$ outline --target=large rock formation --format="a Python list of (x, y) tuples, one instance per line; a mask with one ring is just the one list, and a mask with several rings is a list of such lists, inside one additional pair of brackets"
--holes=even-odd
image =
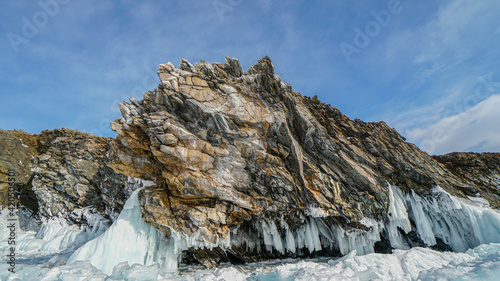
[[(336, 108), (297, 93), (275, 73), (271, 61), (266, 57), (260, 60), (245, 73), (236, 59), (226, 58), (226, 64), (201, 62), (195, 66), (183, 59), (179, 68), (169, 63), (159, 66), (160, 86), (152, 92), (145, 93), (142, 101), (132, 100), (119, 104), (123, 117), (111, 123), (112, 129), (117, 132), (118, 155), (123, 162), (114, 168), (130, 176), (155, 181), (154, 192), (142, 196), (143, 217), (151, 224), (163, 229), (169, 235), (171, 230), (198, 238), (207, 245), (217, 245), (232, 232), (232, 240), (258, 240), (255, 245), (231, 243), (231, 252), (247, 261), (249, 256), (262, 256), (262, 251), (252, 252), (260, 244), (267, 245), (265, 236), (256, 224), (266, 220), (279, 232), (294, 231), (305, 225), (310, 217), (322, 217), (320, 222), (331, 228), (340, 227), (347, 230), (370, 229), (362, 220), (386, 221), (389, 201), (387, 185), (394, 184), (407, 191), (412, 190), (425, 197), (437, 185), (452, 195), (464, 197), (463, 191), (471, 182), (450, 171), (427, 154), (410, 143), (383, 122), (369, 123), (349, 119)], [(279, 256), (276, 250), (267, 248), (268, 256)], [(491, 204), (497, 206), (498, 198), (484, 197), (496, 201)], [(334, 244), (330, 252), (339, 251)], [(207, 253), (196, 253), (204, 258)], [(498, 194), (498, 185), (492, 189)], [(253, 236), (241, 233), (258, 233)]]
[[(161, 83), (154, 91), (145, 93), (141, 102), (135, 99), (119, 104), (123, 117), (111, 123), (111, 128), (119, 134), (116, 139), (104, 138), (66, 129), (43, 131), (39, 136), (18, 131), (0, 131), (0, 169), (0, 191), (5, 191), (7, 183), (5, 171), (11, 168), (17, 170), (21, 193), (20, 204), (35, 215), (46, 217), (61, 214), (71, 220), (71, 212), (75, 209), (90, 206), (113, 220), (135, 185), (127, 185), (127, 177), (152, 181), (156, 184), (140, 193), (143, 218), (168, 236), (182, 241), (184, 262), (198, 261), (209, 267), (223, 261), (252, 261), (285, 256), (304, 256), (312, 254), (344, 254), (350, 250), (387, 252), (392, 247), (419, 246), (433, 246), (439, 249), (454, 248), (447, 234), (438, 229), (426, 232), (421, 228), (422, 216), (407, 208), (418, 207), (421, 212), (440, 212), (432, 209), (437, 185), (447, 193), (466, 199), (472, 196), (482, 196), (495, 208), (500, 207), (500, 158), (498, 154), (455, 154), (432, 157), (411, 144), (384, 122), (370, 123), (349, 119), (336, 108), (296, 92), (276, 74), (269, 58), (265, 57), (244, 72), (238, 60), (226, 57), (226, 64), (201, 62), (195, 66), (183, 59), (179, 68), (169, 63), (160, 65), (158, 73)], [(432, 214), (428, 216), (438, 220), (450, 215), (451, 211), (445, 214)], [(484, 241), (475, 237), (469, 241)], [(388, 186), (399, 186), (403, 191)]]

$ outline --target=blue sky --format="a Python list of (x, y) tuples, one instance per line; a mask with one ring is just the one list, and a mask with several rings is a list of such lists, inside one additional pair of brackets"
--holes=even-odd
[(413, 1), (409, 0), (359, 1), (302, 1), (238, 0), (166, 1), (93, 1), (59, 0), (24, 1), (7, 0), (2, 2), (0, 52), (0, 92), (1, 98), (0, 129), (22, 129), (36, 134), (45, 129), (65, 127), (85, 131), (104, 136), (116, 136), (109, 128), (109, 122), (120, 117), (117, 103), (131, 97), (140, 98), (144, 91), (154, 89), (159, 82), (156, 76), (157, 65), (170, 61), (178, 66), (180, 57), (195, 63), (199, 61), (224, 62), (224, 56), (238, 57), (245, 70), (266, 54), (272, 59), (277, 73), (297, 91), (308, 96), (318, 95), (319, 99), (338, 108), (349, 117), (369, 121), (385, 121), (413, 143), (431, 154), (439, 154), (455, 151), (500, 151), (500, 2), (496, 0)]

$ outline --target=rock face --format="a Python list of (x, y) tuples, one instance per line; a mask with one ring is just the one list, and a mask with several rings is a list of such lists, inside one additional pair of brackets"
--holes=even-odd
[[(125, 187), (127, 176), (116, 172), (107, 165), (119, 161), (115, 153), (113, 139), (94, 136), (90, 134), (68, 129), (45, 130), (40, 135), (30, 134), (20, 131), (0, 131), (0, 144), (3, 148), (0, 162), (3, 174), (8, 168), (16, 171), (16, 180), (19, 184), (20, 196), (20, 205), (33, 216), (39, 218), (48, 218), (59, 214), (71, 220), (70, 213), (76, 209), (91, 206), (101, 213), (111, 218), (117, 215), (130, 193)], [(7, 186), (2, 186), (1, 190), (5, 191)], [(7, 198), (2, 195), (2, 199)], [(3, 178), (2, 183), (6, 182)]]
[[(226, 58), (226, 64), (201, 62), (195, 66), (182, 59), (179, 69), (170, 63), (160, 65), (158, 73), (161, 83), (155, 91), (145, 93), (141, 101), (133, 100), (119, 104), (123, 117), (111, 123), (112, 129), (117, 132), (118, 155), (123, 162), (114, 168), (130, 176), (155, 181), (154, 192), (142, 197), (143, 217), (151, 224), (163, 229), (169, 236), (171, 230), (202, 239), (204, 244), (219, 245), (221, 240), (231, 236), (231, 240), (256, 239), (267, 245), (265, 234), (240, 234), (260, 231), (255, 226), (259, 221), (268, 220), (280, 232), (297, 230), (312, 217), (322, 217), (321, 221), (329, 227), (341, 227), (348, 230), (370, 229), (362, 220), (387, 221), (388, 199), (388, 184), (394, 184), (406, 191), (412, 190), (425, 197), (436, 184), (452, 195), (464, 197), (463, 190), (470, 186), (471, 180), (458, 173), (452, 172), (412, 144), (383, 122), (373, 123), (351, 120), (334, 107), (297, 93), (275, 73), (270, 59), (266, 57), (260, 60), (245, 73), (236, 59)], [(231, 243), (231, 254), (246, 261), (264, 255), (246, 243)], [(216, 249), (209, 253), (192, 251), (199, 260), (218, 253)], [(267, 249), (266, 257), (281, 256), (273, 249)], [(495, 201), (492, 205), (497, 207), (498, 197), (484, 197)], [(330, 252), (339, 251), (333, 246)]]
[(23, 209), (27, 209), (34, 213), (38, 213), (38, 202), (31, 188), (32, 176), (29, 166), (32, 160), (32, 156), (37, 154), (36, 145), (37, 147), (37, 137), (20, 130), (8, 131), (0, 130), (0, 205), (4, 206), (8, 206), (8, 200), (9, 196), (8, 191), (9, 184), (8, 177), (8, 171), (12, 171), (15, 173), (14, 178), (17, 185), (17, 190), (19, 193), (19, 202)]
[[(226, 64), (201, 62), (195, 66), (183, 59), (178, 68), (170, 63), (160, 65), (158, 73), (161, 83), (154, 91), (144, 93), (142, 101), (132, 99), (119, 105), (123, 116), (110, 124), (118, 135), (116, 139), (97, 137), (90, 134), (66, 129), (43, 131), (39, 136), (19, 131), (0, 131), (0, 185), (3, 201), (7, 184), (6, 171), (15, 168), (20, 189), (20, 204), (34, 216), (46, 218), (60, 214), (70, 220), (72, 210), (89, 206), (113, 220), (134, 188), (128, 177), (151, 181), (155, 184), (139, 194), (143, 217), (147, 223), (159, 229), (167, 236), (183, 242), (183, 261), (200, 262), (209, 267), (225, 261), (242, 262), (289, 256), (328, 255), (344, 254), (350, 250), (388, 252), (392, 247), (431, 246), (440, 249), (450, 249), (446, 229), (439, 229), (439, 237), (417, 227), (422, 220), (411, 209), (409, 218), (406, 207), (413, 206), (433, 211), (432, 198), (423, 203), (438, 187), (448, 193), (463, 198), (481, 196), (494, 208), (500, 208), (500, 154), (453, 154), (432, 157), (420, 150), (383, 122), (369, 123), (349, 119), (336, 108), (296, 92), (276, 74), (269, 58), (265, 57), (244, 72), (238, 60), (226, 57)], [(401, 235), (406, 239), (400, 243), (395, 238)], [(434, 217), (444, 216), (435, 210)]]
[(456, 188), (461, 190), (465, 195), (474, 197), (478, 196), (487, 199), (492, 208), (499, 209), (500, 207), (500, 153), (452, 153), (439, 156), (433, 156), (433, 158), (443, 164), (460, 179), (467, 183), (467, 185), (456, 186)]

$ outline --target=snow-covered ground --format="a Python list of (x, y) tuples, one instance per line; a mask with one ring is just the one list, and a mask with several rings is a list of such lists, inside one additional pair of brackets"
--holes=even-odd
[[(413, 248), (409, 250), (395, 250), (393, 254), (369, 254), (358, 257), (354, 251), (340, 259), (324, 261), (314, 260), (296, 260), (274, 261), (238, 266), (224, 266), (215, 270), (205, 270), (185, 268), (182, 273), (168, 273), (160, 269), (157, 264), (148, 266), (137, 264), (130, 266), (126, 261), (114, 267), (112, 274), (107, 275), (95, 267), (88, 261), (80, 261), (65, 265), (48, 268), (49, 261), (43, 264), (18, 264), (16, 274), (7, 273), (8, 265), (1, 263), (0, 269), (2, 280), (61, 280), (66, 281), (83, 280), (215, 280), (237, 281), (241, 280), (398, 280), (499, 280), (500, 274), (500, 243), (481, 245), (464, 253), (439, 252), (424, 248)], [(57, 261), (62, 256), (56, 255), (53, 261)]]
[[(366, 241), (360, 252), (356, 251), (356, 245), (345, 244), (344, 250), (348, 250), (347, 255), (339, 259), (277, 260), (240, 266), (224, 265), (212, 271), (194, 267), (177, 267), (177, 257), (182, 250), (194, 246), (214, 246), (198, 244), (198, 240), (172, 232), (173, 239), (165, 240), (160, 232), (143, 221), (138, 198), (139, 189), (133, 192), (119, 216), (109, 228), (103, 218), (87, 209), (77, 210), (74, 215), (84, 217), (90, 226), (79, 227), (68, 224), (61, 218), (45, 221), (38, 233), (31, 231), (20, 231), (17, 223), (15, 273), (9, 272), (12, 267), (5, 258), (11, 249), (7, 242), (9, 236), (7, 212), (0, 214), (0, 252), (2, 259), (0, 266), (1, 280), (61, 280), (65, 281), (82, 280), (265, 280), (500, 280), (500, 214), (484, 205), (471, 205), (467, 202), (453, 197), (436, 187), (434, 199), (425, 199), (413, 193), (405, 195), (395, 187), (390, 187), (389, 223), (368, 221), (374, 229), (387, 229), (392, 245), (399, 245), (401, 249), (389, 254), (370, 253), (371, 243), (379, 233), (368, 233), (370, 239), (358, 239), (353, 242)], [(314, 242), (324, 231), (311, 220), (310, 231), (301, 236), (296, 233), (287, 233), (285, 237), (279, 236), (273, 227), (263, 227), (266, 246), (280, 246), (284, 252), (301, 245), (319, 249), (322, 245)], [(411, 231), (410, 218), (416, 223), (415, 230), (427, 245), (435, 244), (434, 236), (439, 237), (459, 252), (439, 252), (424, 248), (408, 248), (398, 231), (391, 231), (398, 227), (406, 231)], [(346, 238), (338, 237), (338, 242)], [(221, 246), (229, 242), (222, 241)]]

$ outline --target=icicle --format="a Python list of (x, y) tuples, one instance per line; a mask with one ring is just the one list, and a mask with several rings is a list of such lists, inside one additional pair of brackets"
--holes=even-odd
[(411, 231), (411, 225), (408, 216), (407, 210), (404, 203), (404, 199), (400, 191), (395, 187), (389, 185), (389, 207), (387, 215), (389, 219), (389, 223), (387, 229), (389, 235), (389, 239), (392, 246), (399, 249), (408, 249), (409, 247), (403, 239), (398, 229), (399, 228), (407, 233)]
[(262, 220), (254, 223), (253, 228), (257, 231), (248, 234), (239, 232), (237, 230), (233, 231), (231, 243), (236, 246), (240, 246), (245, 242), (248, 250), (254, 249), (260, 251), (260, 245), (264, 244), (266, 252), (271, 252), (274, 250), (282, 254), (288, 253), (292, 254), (297, 253), (298, 250), (306, 248), (310, 253), (320, 251), (324, 248), (330, 248), (334, 249), (338, 247), (342, 254), (348, 254), (351, 250), (356, 250), (361, 254), (373, 253), (374, 243), (380, 240), (380, 224), (370, 219), (365, 218), (360, 222), (371, 228), (369, 231), (357, 230), (344, 230), (341, 226), (327, 224), (322, 218), (307, 217), (303, 225), (297, 229), (292, 230), (283, 218), (279, 221), (269, 220)]
[(368, 218), (364, 218), (359, 222), (372, 229), (367, 231), (355, 229), (351, 230), (345, 230), (340, 226), (335, 230), (340, 252), (345, 255), (355, 250), (360, 255), (374, 252), (374, 244), (380, 240), (380, 230), (379, 226), (380, 224), (373, 220)]
[(463, 251), (481, 244), (496, 242), (500, 242), (500, 213), (492, 209), (474, 205), (472, 201), (456, 198), (452, 196), (438, 186), (432, 190), (433, 197), (431, 202), (424, 201), (423, 210), (429, 218), (434, 235), (442, 240), (449, 245), (456, 251)]
[(434, 233), (432, 229), (432, 224), (428, 216), (424, 210), (424, 204), (429, 204), (426, 200), (417, 195), (412, 189), (410, 194), (406, 197), (410, 205), (410, 213), (412, 218), (416, 225), (416, 229), (418, 234), (422, 240), (426, 245), (431, 246), (436, 245), (436, 241)]
[(481, 244), (496, 242), (500, 242), (500, 213), (492, 209), (481, 207), (485, 204), (478, 205), (472, 201), (458, 198), (452, 196), (438, 186), (431, 190), (433, 195), (426, 200), (412, 191), (404, 197), (401, 192), (397, 187), (389, 186), (389, 192), (390, 204), (388, 213), (389, 223), (386, 228), (389, 234), (391, 245), (396, 248), (407, 248), (404, 244), (401, 247), (402, 239), (396, 227), (401, 228), (404, 232), (408, 233), (412, 230), (408, 220), (408, 214), (406, 211), (408, 208), (410, 217), (415, 224), (415, 231), (426, 245), (431, 246), (436, 245), (436, 238), (440, 238), (445, 243), (451, 247), (454, 251), (463, 251)]

